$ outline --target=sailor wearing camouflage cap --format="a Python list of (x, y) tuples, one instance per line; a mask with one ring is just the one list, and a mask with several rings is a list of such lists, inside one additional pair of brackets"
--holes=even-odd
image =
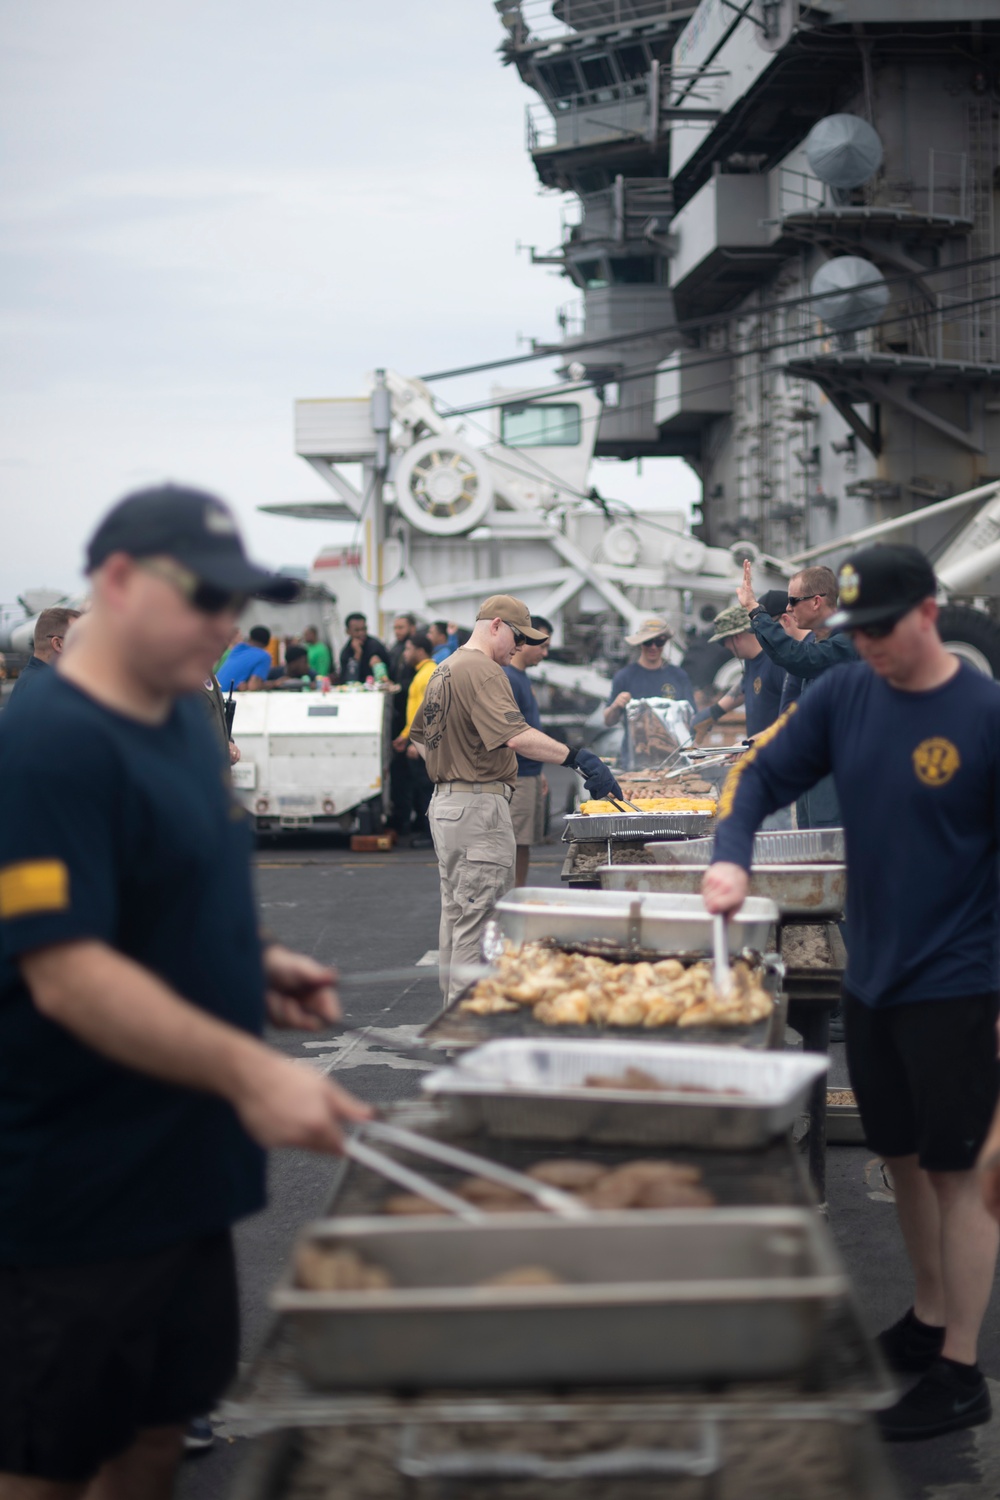
[(748, 611), (739, 603), (721, 611), (714, 619), (710, 643), (722, 642), (735, 658), (744, 662), (743, 678), (739, 688), (729, 691), (717, 702), (694, 716), (693, 726), (717, 720), (741, 703), (745, 703), (747, 737), (752, 738), (768, 727), (778, 716), (784, 673), (765, 655), (754, 631)]

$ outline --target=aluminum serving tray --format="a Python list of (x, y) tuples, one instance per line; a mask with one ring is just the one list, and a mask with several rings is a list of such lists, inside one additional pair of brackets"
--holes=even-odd
[[(712, 950), (712, 919), (699, 895), (630, 894), (626, 892), (527, 887), (513, 890), (498, 902), (493, 913), (504, 936), (516, 945), (548, 938), (558, 941), (589, 942), (602, 938), (629, 947), (654, 950), (662, 954), (709, 954)], [(773, 901), (750, 897), (727, 923), (729, 950), (735, 957), (745, 946), (762, 953), (773, 947), (772, 928), (780, 915)]]
[[(750, 885), (751, 895), (772, 900), (783, 917), (839, 918), (843, 913), (846, 900), (847, 878), (846, 866), (835, 864), (801, 864), (775, 865), (765, 863), (753, 867)], [(597, 869), (602, 889), (614, 891), (648, 892), (662, 894), (684, 893), (698, 894), (707, 865), (693, 862), (651, 866), (606, 865)]]
[(563, 839), (573, 841), (604, 842), (610, 840), (692, 839), (705, 834), (711, 829), (715, 814), (708, 812), (687, 812), (680, 811), (603, 814), (592, 815), (577, 813), (566, 815)]
[[(805, 1108), (811, 1087), (827, 1070), (828, 1058), (808, 1053), (753, 1053), (734, 1048), (677, 1045), (661, 1042), (512, 1039), (493, 1042), (464, 1055), (453, 1068), (438, 1070), (422, 1078), (422, 1089), (446, 1108), (453, 1126), (462, 1134), (485, 1130), (489, 1135), (506, 1138), (728, 1149), (755, 1149), (782, 1134)], [(638, 1068), (658, 1079), (665, 1091), (612, 1090), (585, 1086), (588, 1076), (618, 1077), (628, 1068)]]
[[(756, 835), (753, 848), (753, 865), (778, 864), (794, 864), (845, 863), (844, 830), (834, 829), (786, 831), (767, 831)], [(659, 864), (708, 864), (712, 858), (714, 839), (701, 838), (680, 844), (676, 842), (648, 842), (647, 847)]]
[[(272, 1295), (273, 1306), (291, 1328), (298, 1370), (309, 1383), (321, 1388), (536, 1387), (552, 1383), (571, 1386), (769, 1378), (809, 1369), (819, 1356), (826, 1309), (849, 1291), (849, 1281), (824, 1228), (810, 1209), (724, 1209), (608, 1214), (582, 1224), (528, 1215), (494, 1215), (485, 1227), (460, 1221), (325, 1220), (310, 1226), (304, 1238), (319, 1245), (347, 1247), (389, 1272), (395, 1284), (390, 1290), (363, 1292), (309, 1292), (284, 1281)], [(552, 1286), (481, 1286), (485, 1280), (519, 1266), (544, 1266), (561, 1280)]]

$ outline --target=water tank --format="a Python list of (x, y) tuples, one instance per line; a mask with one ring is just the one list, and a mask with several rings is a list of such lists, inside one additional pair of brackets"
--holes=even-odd
[(843, 190), (858, 187), (870, 179), (882, 164), (883, 148), (879, 135), (867, 121), (853, 114), (834, 114), (818, 121), (806, 138), (805, 149), (811, 170), (823, 182), (834, 188)]
[(889, 290), (882, 275), (875, 265), (862, 257), (842, 255), (823, 264), (812, 278), (810, 289), (814, 311), (833, 332), (846, 333), (870, 327), (881, 319), (889, 302)]

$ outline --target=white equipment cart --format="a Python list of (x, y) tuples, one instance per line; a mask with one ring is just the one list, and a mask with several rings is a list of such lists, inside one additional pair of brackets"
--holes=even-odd
[(391, 693), (363, 688), (324, 692), (295, 689), (236, 693), (233, 737), (241, 751), (241, 761), (233, 768), (233, 788), (261, 832), (314, 827), (368, 833), (378, 831), (389, 808), (389, 765), (391, 754)]

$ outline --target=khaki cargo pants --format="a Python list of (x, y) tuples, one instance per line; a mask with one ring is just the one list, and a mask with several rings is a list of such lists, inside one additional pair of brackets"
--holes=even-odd
[(447, 1005), (470, 981), (458, 977), (452, 983), (449, 971), (452, 966), (479, 965), (481, 932), (495, 903), (514, 885), (515, 843), (508, 804), (503, 794), (460, 791), (447, 784), (436, 786), (429, 810), (430, 828), (439, 865), (441, 901), (439, 952), (442, 992)]

